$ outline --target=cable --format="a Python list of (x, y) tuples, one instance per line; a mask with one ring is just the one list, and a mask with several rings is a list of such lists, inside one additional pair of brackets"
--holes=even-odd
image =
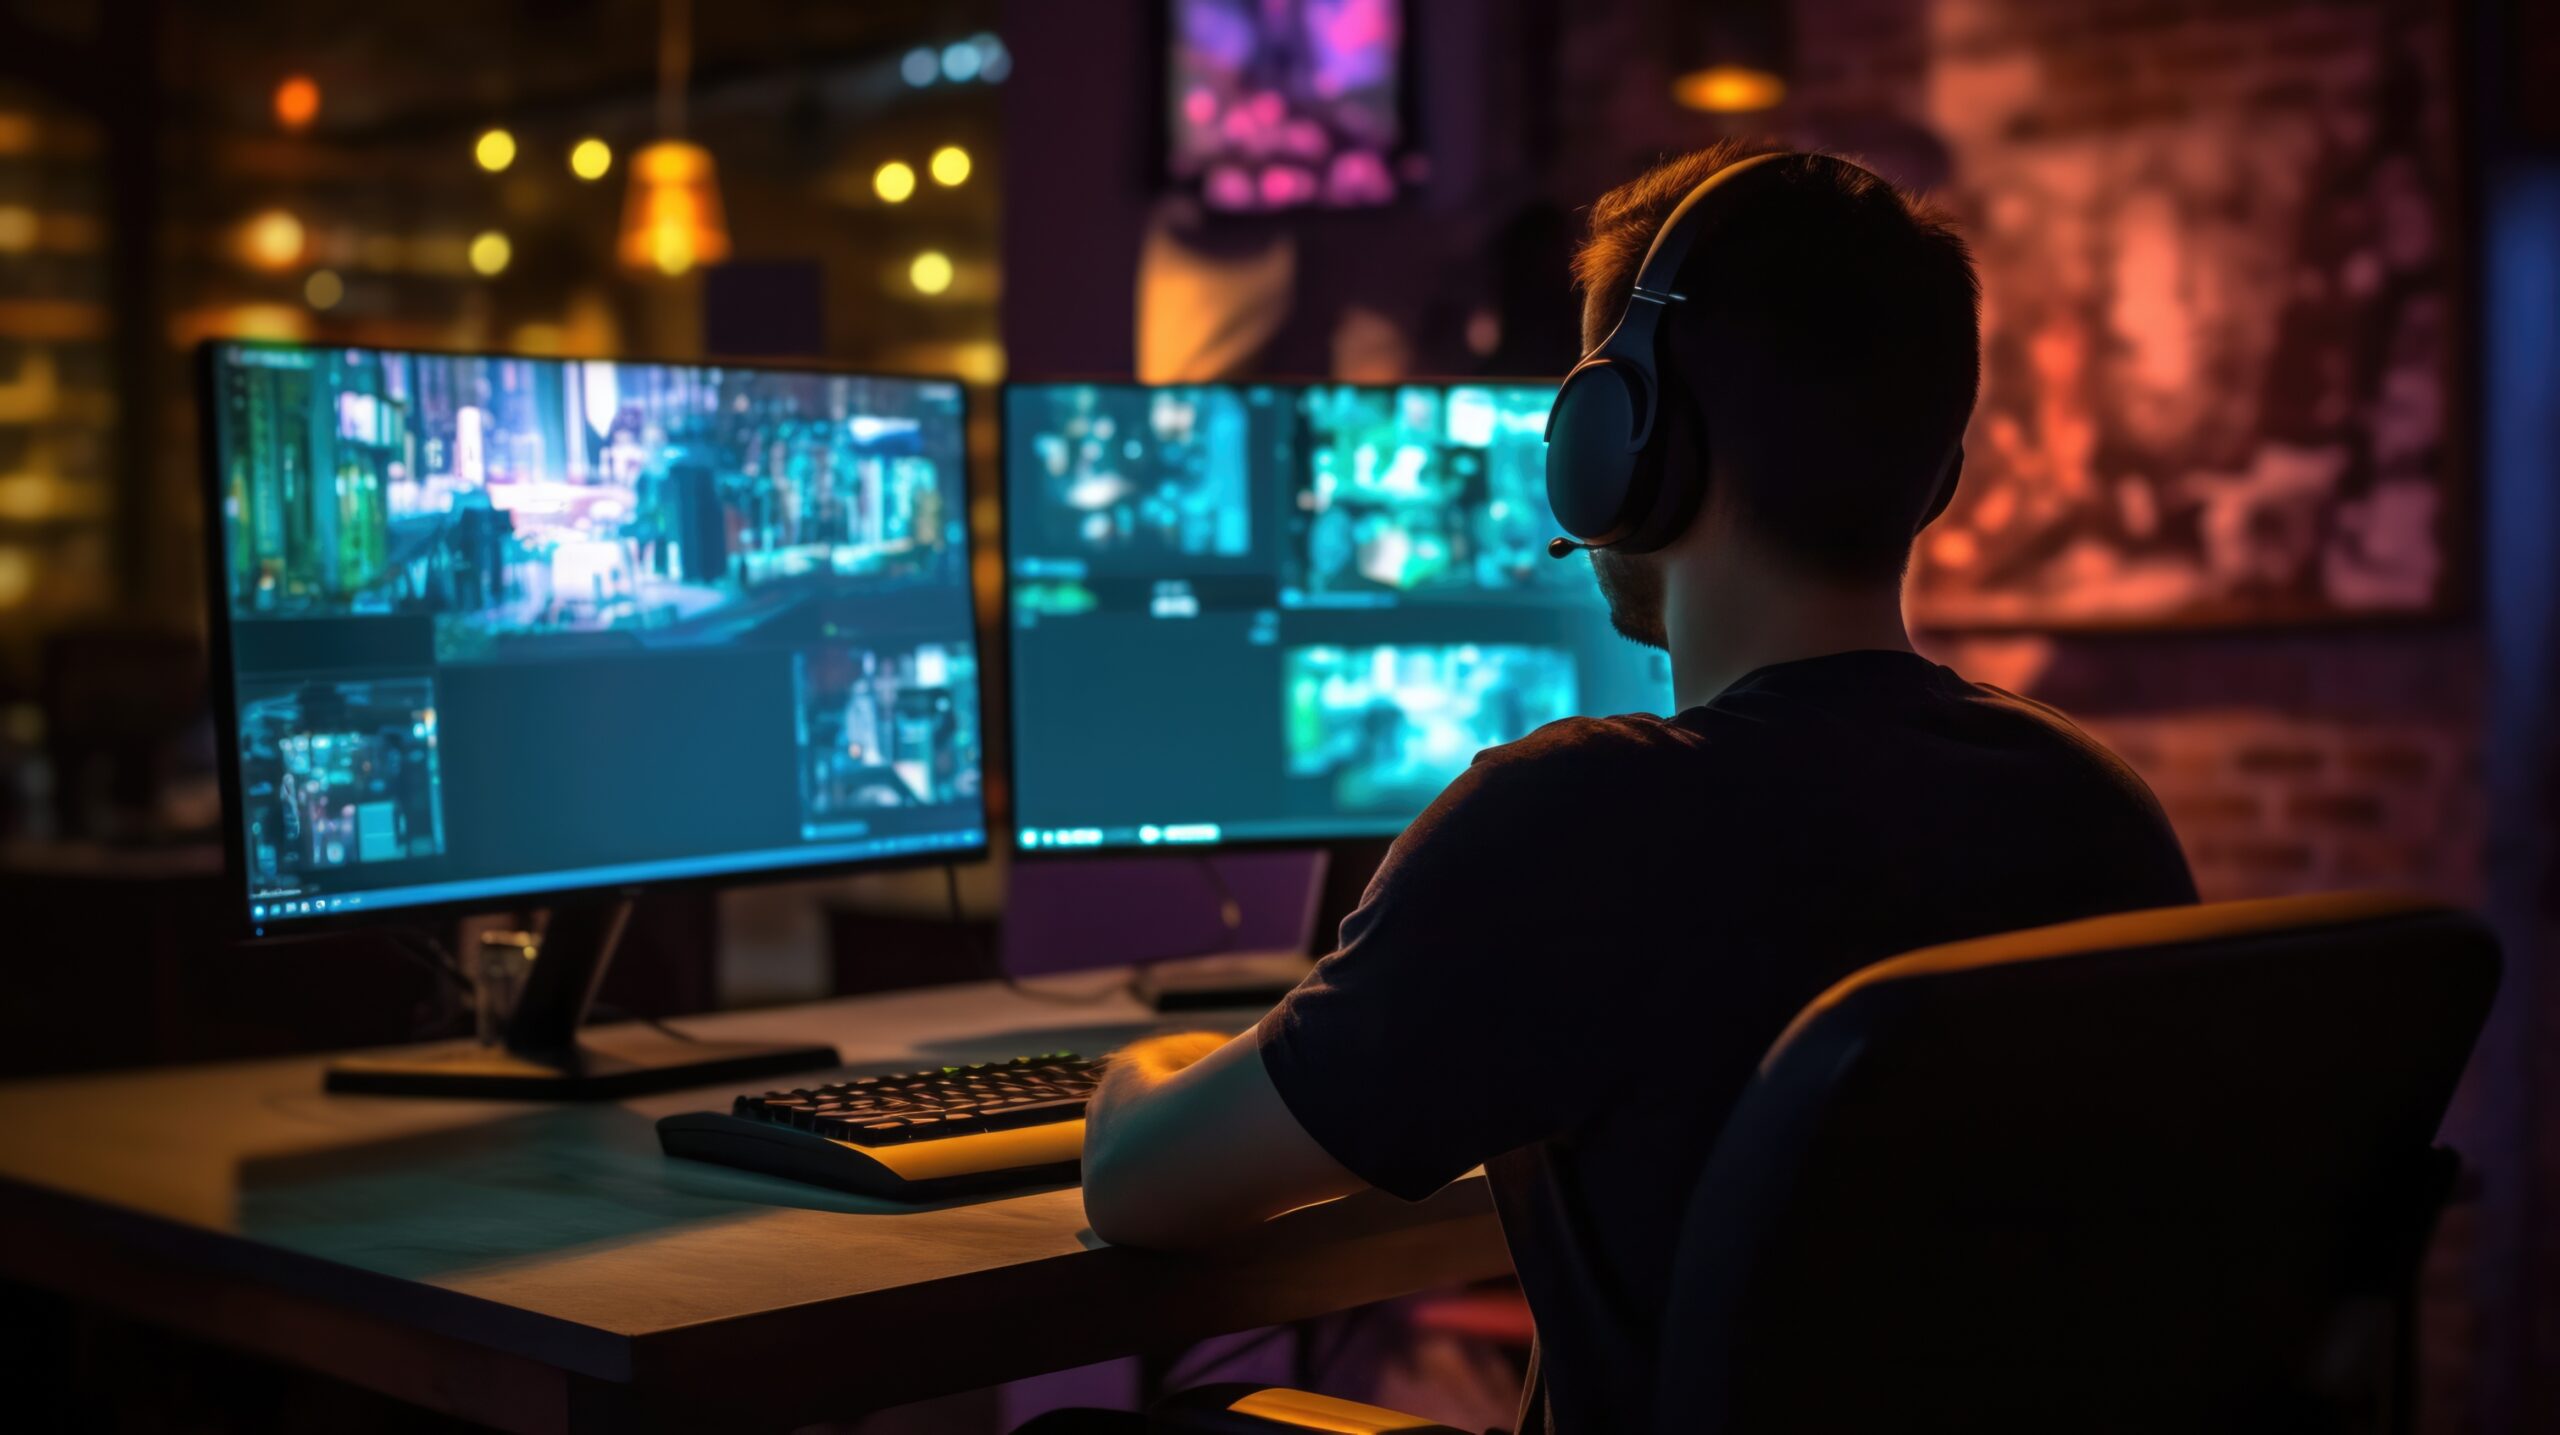
[(1197, 856), (1198, 868), (1214, 891), (1219, 901), (1219, 916), (1226, 935), (1224, 940), (1217, 948), (1194, 955), (1209, 955), (1232, 949), (1243, 925), (1242, 907), (1232, 887), (1209, 854), (1202, 853)]

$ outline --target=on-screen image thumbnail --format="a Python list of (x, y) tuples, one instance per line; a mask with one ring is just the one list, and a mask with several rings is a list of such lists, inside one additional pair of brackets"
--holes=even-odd
[(867, 813), (981, 800), (982, 744), (978, 717), (975, 654), (964, 644), (923, 644), (899, 649), (831, 645), (794, 654), (804, 827), (807, 836), (860, 828)]
[(435, 856), (444, 851), (434, 685), (430, 678), (314, 683), (242, 700), (240, 721), (241, 779), (248, 871), (255, 884), (291, 882), (322, 870)]
[(1036, 475), (1037, 493), (1017, 493), (1011, 522), (1027, 525), (1016, 544), (1047, 555), (1240, 558), (1251, 552), (1252, 518), (1249, 497), (1249, 419), (1243, 398), (1232, 388), (1165, 388), (1075, 385), (1016, 390), (1007, 415), (1010, 472)]
[(1557, 530), (1545, 494), (1545, 424), (1554, 391), (1524, 386), (1412, 386), (1397, 388), (1318, 386), (1300, 397), (1306, 449), (1293, 502), (1289, 586), (1309, 602), (1393, 594), (1467, 596), (1506, 591), (1588, 587), (1588, 574), (1548, 558), (1544, 547)]
[(1485, 748), (1510, 742), (1577, 710), (1577, 677), (1573, 656), (1563, 649), (1517, 645), (1453, 645), (1307, 646), (1284, 653), (1285, 728), (1289, 776), (1328, 779), (1335, 806), (1344, 811), (1420, 810)]
[(228, 351), (219, 379), (232, 606), (243, 616), (435, 614), (440, 657), (472, 657), (528, 635), (630, 631), (657, 643), (732, 639), (813, 594), (851, 582), (962, 581), (960, 395), (950, 383), (713, 368), (372, 352), (240, 349)]

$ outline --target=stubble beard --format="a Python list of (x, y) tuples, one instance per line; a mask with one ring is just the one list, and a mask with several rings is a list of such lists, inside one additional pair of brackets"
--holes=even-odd
[(1591, 553), (1592, 564), (1614, 630), (1626, 639), (1646, 647), (1667, 651), (1668, 641), (1665, 619), (1665, 588), (1660, 564), (1650, 555), (1627, 555), (1604, 549)]

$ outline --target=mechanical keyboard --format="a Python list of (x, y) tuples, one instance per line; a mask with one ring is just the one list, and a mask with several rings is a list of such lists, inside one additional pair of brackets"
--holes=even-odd
[(909, 1200), (1075, 1180), (1081, 1152), (1084, 1109), (1100, 1078), (1101, 1064), (1064, 1051), (1003, 1061), (943, 1067), (739, 1096), (728, 1113), (702, 1112), (665, 1117), (656, 1124), (663, 1150), (669, 1155), (729, 1165), (862, 1194)]

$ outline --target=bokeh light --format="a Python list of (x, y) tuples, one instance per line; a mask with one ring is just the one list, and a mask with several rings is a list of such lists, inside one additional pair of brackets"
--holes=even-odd
[(966, 82), (976, 77), (980, 71), (982, 58), (976, 46), (965, 41), (946, 46), (941, 53), (940, 66), (944, 76), (954, 82)]
[(936, 182), (947, 187), (955, 187), (966, 181), (972, 171), (972, 160), (967, 151), (959, 145), (945, 145), (934, 151), (929, 160), (929, 171)]
[(892, 204), (902, 203), (914, 193), (917, 187), (917, 179), (914, 169), (903, 161), (892, 160), (880, 165), (873, 176), (873, 189), (883, 201)]
[(508, 238), (502, 231), (488, 230), (473, 237), (468, 249), (468, 262), (475, 272), (485, 277), (494, 277), (504, 272), (512, 258), (512, 247)]
[(979, 80), (989, 83), (999, 83), (1008, 77), (1012, 63), (1010, 53), (998, 36), (983, 32), (972, 37), (971, 42), (980, 55)]
[(922, 88), (932, 85), (939, 76), (940, 62), (936, 51), (929, 47), (919, 47), (909, 51), (903, 56), (899, 67), (901, 76), (911, 87)]
[(1672, 89), (1676, 102), (1689, 108), (1712, 113), (1749, 113), (1774, 108), (1785, 99), (1786, 87), (1783, 79), (1771, 71), (1739, 65), (1717, 65), (1678, 76)]
[(613, 160), (613, 151), (607, 143), (597, 138), (590, 137), (578, 141), (570, 151), (568, 162), (572, 173), (579, 179), (592, 182), (603, 178), (610, 170)]
[(261, 213), (249, 221), (243, 232), (242, 241), (243, 253), (252, 264), (269, 269), (289, 268), (301, 260), (306, 234), (302, 223), (290, 211), (275, 209)]
[(36, 244), (40, 227), (39, 217), (32, 209), (19, 205), (0, 205), (0, 253), (21, 253), (31, 250)]
[(275, 89), (272, 100), (273, 112), (279, 125), (287, 131), (300, 131), (313, 124), (321, 106), (321, 91), (315, 80), (305, 74), (294, 74), (281, 81)]
[(493, 173), (505, 171), (513, 163), (517, 153), (517, 142), (511, 133), (503, 128), (491, 128), (480, 135), (474, 145), (474, 160), (483, 170)]
[(954, 265), (947, 255), (937, 250), (926, 250), (916, 254), (909, 267), (908, 276), (916, 291), (929, 296), (940, 295), (950, 288), (954, 278)]
[(334, 308), (343, 300), (345, 293), (344, 282), (334, 270), (324, 268), (313, 271), (304, 282), (304, 294), (306, 301), (315, 309), (324, 311)]

